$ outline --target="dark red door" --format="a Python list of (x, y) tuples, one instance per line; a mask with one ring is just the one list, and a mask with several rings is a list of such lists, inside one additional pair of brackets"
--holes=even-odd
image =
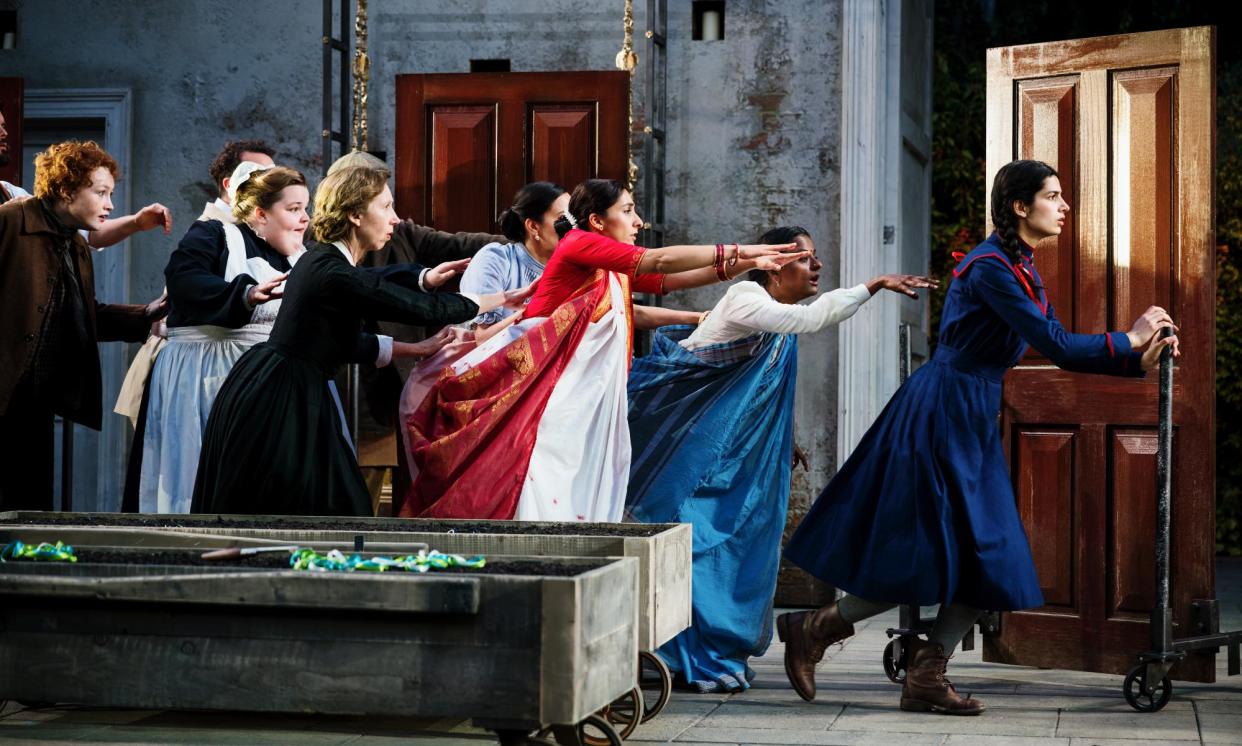
[(396, 206), (400, 216), (446, 231), (497, 231), (495, 220), (517, 190), (530, 181), (551, 180), (569, 189), (586, 178), (625, 178), (627, 160), (627, 73), (620, 71), (577, 72), (414, 74), (397, 76), (396, 162)]

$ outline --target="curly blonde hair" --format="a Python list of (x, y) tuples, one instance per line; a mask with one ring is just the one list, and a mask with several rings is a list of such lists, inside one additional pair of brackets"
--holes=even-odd
[(268, 210), (278, 201), (283, 190), (287, 187), (297, 185), (306, 186), (307, 182), (302, 173), (289, 167), (277, 166), (260, 171), (254, 172), (238, 187), (232, 208), (234, 218), (240, 221), (248, 221), (258, 207)]
[(346, 167), (330, 174), (321, 182), (316, 191), (314, 201), (314, 215), (309, 229), (319, 242), (328, 243), (342, 240), (348, 236), (352, 227), (349, 216), (365, 212), (371, 201), (383, 191), (390, 174), (386, 169), (365, 167)]
[(99, 168), (106, 168), (116, 181), (121, 175), (116, 161), (94, 141), (83, 141), (71, 140), (49, 146), (47, 150), (38, 154), (35, 159), (36, 171), (33, 196), (71, 203), (79, 191), (90, 186), (94, 172)]

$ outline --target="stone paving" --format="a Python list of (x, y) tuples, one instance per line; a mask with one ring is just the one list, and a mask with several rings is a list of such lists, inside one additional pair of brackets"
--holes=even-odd
[[(897, 621), (894, 612), (859, 625), (857, 635), (841, 647), (832, 648), (817, 677), (819, 696), (813, 704), (800, 701), (785, 682), (780, 642), (752, 664), (758, 675), (751, 690), (733, 695), (700, 695), (677, 692), (662, 715), (640, 728), (630, 737), (630, 743), (903, 746), (1088, 746), (1196, 744), (1242, 744), (1242, 677), (1226, 677), (1224, 652), (1217, 657), (1218, 683), (1209, 685), (1175, 682), (1173, 699), (1159, 714), (1137, 714), (1122, 700), (1119, 676), (983, 664), (978, 650), (959, 653), (949, 670), (960, 690), (986, 701), (990, 709), (980, 717), (951, 717), (901, 712), (898, 708), (899, 688), (884, 677), (880, 661), (887, 639), (883, 630)], [(467, 746), (495, 742), (489, 735), (460, 722), (377, 717), (359, 718), (138, 711), (74, 708), (28, 709), (10, 703), (0, 714), (0, 743), (50, 744), (293, 744), (311, 746), (392, 746), (414, 743), (432, 746)], [(1218, 579), (1223, 629), (1242, 629), (1242, 560), (1219, 562)]]

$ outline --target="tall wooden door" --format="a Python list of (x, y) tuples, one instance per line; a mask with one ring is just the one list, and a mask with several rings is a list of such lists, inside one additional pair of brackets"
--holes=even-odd
[(536, 180), (550, 180), (570, 189), (586, 178), (626, 178), (628, 135), (627, 109), (628, 75), (621, 71), (572, 72), (412, 74), (397, 76), (396, 163), (396, 203), (399, 216), (446, 231), (497, 231), (496, 218), (523, 185)]
[(0, 113), (4, 117), (7, 134), (5, 152), (0, 155), (0, 180), (21, 186), (23, 173), (22, 127), (23, 119), (23, 79), (16, 77), (0, 77)]
[[(1180, 327), (1183, 353), (1175, 378), (1171, 584), (1176, 636), (1193, 634), (1192, 601), (1214, 597), (1214, 29), (1201, 27), (992, 49), (988, 54), (987, 127), (987, 183), (1003, 164), (1015, 158), (1034, 158), (1055, 166), (1072, 211), (1062, 234), (1036, 247), (1036, 262), (1058, 316), (1069, 330), (1084, 333), (1126, 329), (1152, 303), (1168, 309)], [(1122, 673), (1134, 664), (1136, 653), (1150, 648), (1148, 620), (1155, 593), (1157, 375), (1132, 379), (1066, 373), (1034, 353), (1005, 378), (1002, 429), (1021, 515), (1028, 533), (1046, 604), (1039, 609), (1003, 615), (999, 633), (985, 639), (984, 660), (1059, 668)], [(1199, 654), (1173, 668), (1173, 679), (1213, 681), (1214, 658)]]

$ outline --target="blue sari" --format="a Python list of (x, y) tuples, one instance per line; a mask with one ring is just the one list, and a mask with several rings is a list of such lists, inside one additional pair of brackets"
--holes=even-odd
[(746, 664), (747, 658), (764, 654), (771, 640), (771, 614), (790, 487), (792, 446), (792, 420), (797, 359), (796, 335), (762, 334), (688, 351), (678, 344), (694, 327), (673, 325), (655, 332), (652, 354), (634, 361), (628, 382), (630, 431), (633, 455), (626, 511), (640, 522), (685, 522), (693, 525), (693, 625), (657, 651), (675, 673), (700, 691), (748, 689), (753, 673)]

